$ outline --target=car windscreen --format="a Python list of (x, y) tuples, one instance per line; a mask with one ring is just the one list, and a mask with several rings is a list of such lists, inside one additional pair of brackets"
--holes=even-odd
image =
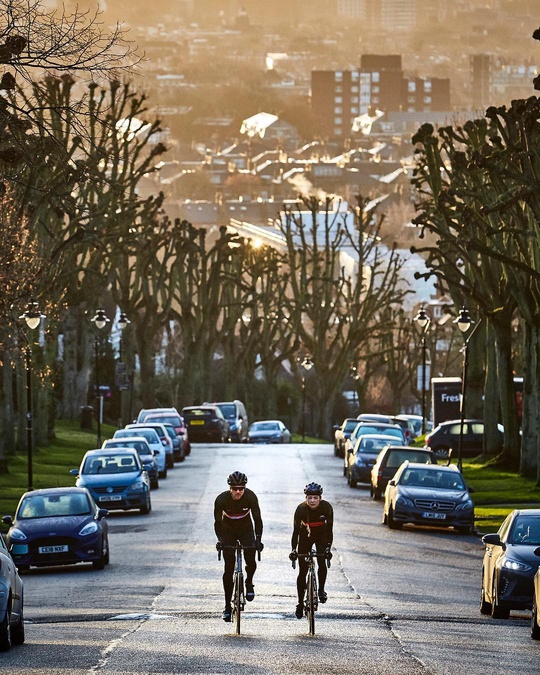
[(432, 470), (425, 470), (415, 467), (413, 468), (407, 468), (403, 473), (399, 481), (400, 485), (419, 487), (433, 489), (460, 490), (464, 490), (465, 486), (461, 476), (454, 471)]
[(131, 454), (106, 454), (100, 455), (96, 454), (86, 458), (82, 470), (82, 474), (96, 475), (117, 474), (133, 472), (139, 470), (135, 456)]
[(211, 409), (191, 409), (189, 410), (183, 410), (184, 417), (191, 418), (211, 418), (215, 412)]
[(136, 429), (130, 429), (123, 432), (115, 432), (114, 438), (120, 438), (130, 436), (139, 436), (144, 438), (150, 443), (158, 443), (160, 442), (156, 432), (152, 429), (144, 429), (138, 428)]
[(142, 441), (127, 440), (125, 441), (107, 441), (105, 445), (106, 448), (131, 448), (136, 450), (140, 456), (152, 454), (151, 450), (148, 445), (148, 444)]
[(516, 519), (508, 538), (507, 543), (513, 544), (534, 545), (540, 545), (540, 516), (524, 515), (520, 515)]
[(251, 428), (251, 431), (279, 431), (279, 426), (277, 423), (267, 422), (263, 422), (259, 423), (254, 423)]
[(431, 456), (428, 452), (414, 451), (402, 451), (393, 450), (388, 452), (386, 466), (390, 468), (398, 468), (403, 462), (408, 461), (416, 463), (431, 463)]
[(182, 427), (182, 421), (180, 416), (176, 415), (148, 415), (145, 420), (145, 422), (158, 422), (164, 424), (169, 424), (175, 427)]
[(378, 454), (381, 450), (392, 442), (392, 441), (387, 438), (385, 439), (361, 439), (358, 447), (357, 452), (364, 453)]
[(347, 422), (346, 422), (345, 426), (343, 430), (344, 432), (351, 433), (355, 428), (358, 424), (358, 420), (352, 420)]
[(173, 426), (163, 424), (165, 425), (163, 425), (167, 434), (171, 439), (175, 439), (179, 437), (175, 430)]
[(93, 512), (86, 494), (80, 493), (68, 493), (66, 494), (54, 494), (45, 496), (37, 495), (29, 495), (25, 497), (20, 506), (17, 515), (17, 519), (25, 519), (49, 517), (59, 517), (89, 515)]
[(237, 415), (236, 405), (232, 404), (224, 404), (218, 406), (226, 419), (235, 419)]

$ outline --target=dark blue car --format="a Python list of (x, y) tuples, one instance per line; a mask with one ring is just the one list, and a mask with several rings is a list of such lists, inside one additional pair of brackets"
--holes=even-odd
[(109, 560), (108, 525), (105, 517), (109, 511), (98, 507), (86, 489), (75, 487), (61, 487), (36, 490), (24, 494), (21, 498), (14, 519), (10, 516), (4, 516), (3, 522), (11, 526), (6, 537), (7, 545), (15, 563), (21, 571), (33, 566), (49, 566), (73, 564), (82, 562), (91, 563), (95, 569), (103, 569)]

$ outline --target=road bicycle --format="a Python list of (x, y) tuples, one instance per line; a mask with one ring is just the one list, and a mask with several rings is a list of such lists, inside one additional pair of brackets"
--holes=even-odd
[(224, 545), (218, 552), (218, 559), (221, 560), (221, 550), (226, 548), (235, 550), (236, 561), (235, 566), (233, 581), (232, 608), (233, 620), (236, 635), (240, 635), (241, 630), (241, 614), (245, 606), (245, 589), (243, 567), (243, 550), (257, 548), (258, 560), (261, 561), (261, 551), (255, 546), (243, 546), (238, 539), (236, 544), (231, 546)]
[[(303, 558), (308, 564), (307, 581), (304, 599), (304, 612), (307, 617), (310, 635), (315, 635), (315, 613), (318, 609), (317, 578), (315, 566), (315, 558), (324, 558), (328, 569), (330, 566), (330, 560), (326, 558), (326, 553), (319, 554), (313, 547), (307, 554), (298, 554), (298, 559)], [(296, 568), (296, 560), (292, 560), (292, 567)]]

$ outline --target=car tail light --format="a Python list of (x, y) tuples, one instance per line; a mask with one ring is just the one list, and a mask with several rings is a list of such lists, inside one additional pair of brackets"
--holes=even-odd
[(430, 446), (431, 444), (431, 440), (430, 438), (426, 438), (425, 441), (426, 446)]
[(382, 478), (383, 474), (382, 470), (380, 468), (377, 475), (378, 478)]

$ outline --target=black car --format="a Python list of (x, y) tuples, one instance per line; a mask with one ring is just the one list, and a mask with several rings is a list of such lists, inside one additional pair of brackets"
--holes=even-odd
[(230, 437), (229, 425), (218, 405), (201, 405), (199, 406), (190, 406), (183, 408), (182, 415), (185, 421), (189, 437), (192, 442), (209, 442), (224, 443), (229, 441)]
[(383, 434), (365, 434), (358, 437), (354, 447), (347, 452), (347, 467), (345, 473), (348, 484), (351, 488), (355, 488), (358, 482), (366, 483), (370, 482), (371, 470), (382, 448), (390, 444), (401, 444), (401, 440), (391, 436), (387, 436)]
[(483, 561), (480, 606), (480, 612), (496, 618), (508, 618), (511, 609), (531, 609), (533, 598), (533, 579), (540, 565), (539, 549), (540, 545), (540, 509), (512, 510), (496, 533), (484, 535), (483, 540), (486, 547)]
[[(447, 458), (452, 450), (452, 456), (456, 457), (458, 450), (461, 424), (460, 420), (453, 420), (441, 423), (430, 432), (425, 438), (426, 446), (430, 449), (440, 458)], [(462, 457), (473, 457), (481, 454), (483, 450), (484, 430), (484, 421), (476, 419), (468, 419), (464, 421), (462, 443)]]
[(79, 563), (91, 563), (94, 569), (102, 570), (109, 561), (108, 525), (105, 517), (109, 512), (97, 506), (87, 489), (76, 487), (60, 487), (36, 490), (23, 494), (19, 503), (14, 518), (4, 515), (3, 522), (11, 526), (6, 537), (9, 550), (19, 570), (24, 570), (32, 566), (42, 566), (65, 565)]
[(398, 446), (386, 445), (378, 455), (374, 464), (371, 470), (371, 483), (370, 494), (374, 500), (379, 500), (384, 493), (389, 480), (394, 476), (397, 470), (403, 462), (408, 461), (418, 463), (426, 463), (437, 464), (437, 459), (434, 453), (427, 449), (408, 446)]

